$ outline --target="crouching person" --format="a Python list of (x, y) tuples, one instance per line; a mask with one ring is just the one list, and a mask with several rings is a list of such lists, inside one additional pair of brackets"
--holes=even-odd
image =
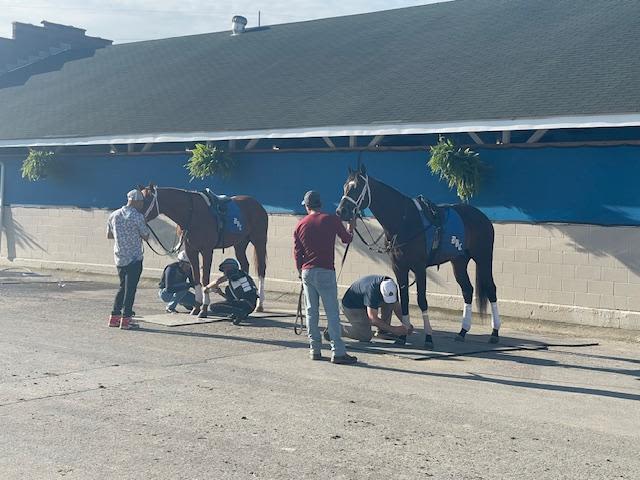
[[(238, 261), (229, 257), (220, 264), (219, 269), (224, 275), (220, 278), (208, 285), (205, 290), (206, 293), (214, 292), (219, 294), (225, 298), (225, 301), (209, 304), (209, 311), (212, 315), (230, 318), (236, 326), (245, 319), (255, 310), (258, 298), (258, 291), (254, 281), (249, 274), (241, 270)], [(228, 282), (224, 292), (222, 291), (221, 285)]]
[(170, 264), (166, 266), (163, 272), (161, 280), (158, 285), (159, 287), (159, 296), (162, 301), (166, 303), (166, 313), (177, 313), (178, 303), (188, 310), (192, 309), (195, 303), (195, 295), (190, 290), (194, 285), (192, 275), (192, 271), (190, 262), (185, 252), (181, 251), (178, 255), (178, 261)]
[(394, 338), (400, 343), (404, 343), (406, 336), (412, 332), (412, 327), (407, 328), (405, 325), (391, 326), (391, 319), (394, 312), (398, 319), (402, 320), (402, 313), (398, 297), (398, 289), (395, 281), (388, 277), (377, 275), (370, 275), (362, 278), (352, 284), (343, 297), (342, 306), (346, 322), (341, 323), (342, 336), (365, 342), (370, 341), (373, 335), (372, 326), (378, 327), (376, 335)]

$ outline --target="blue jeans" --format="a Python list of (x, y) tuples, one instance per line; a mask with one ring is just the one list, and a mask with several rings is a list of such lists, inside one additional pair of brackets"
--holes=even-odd
[(165, 289), (161, 289), (159, 292), (159, 296), (161, 300), (167, 304), (167, 308), (173, 309), (177, 308), (178, 303), (188, 309), (194, 308), (195, 300), (195, 295), (188, 290), (183, 290), (175, 292), (169, 292)]
[(336, 275), (334, 270), (329, 270), (321, 268), (313, 268), (302, 271), (302, 278), (306, 303), (306, 317), (308, 334), (312, 351), (319, 352), (321, 348), (322, 340), (319, 327), (319, 302), (321, 298), (328, 321), (328, 327), (332, 350), (337, 357), (346, 354), (345, 345), (341, 338), (341, 332), (339, 312)]

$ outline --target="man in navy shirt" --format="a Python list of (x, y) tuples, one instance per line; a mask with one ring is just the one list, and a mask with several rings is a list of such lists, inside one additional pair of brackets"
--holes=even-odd
[(159, 296), (161, 300), (167, 304), (166, 309), (167, 313), (177, 313), (177, 305), (180, 304), (188, 310), (192, 309), (195, 302), (195, 296), (190, 290), (194, 285), (191, 266), (190, 262), (185, 252), (181, 251), (178, 256), (178, 262), (172, 263), (166, 266), (163, 272), (161, 281), (159, 283)]
[(380, 275), (370, 275), (362, 278), (352, 284), (343, 297), (342, 302), (343, 311), (348, 323), (341, 323), (342, 335), (359, 341), (368, 342), (372, 337), (372, 325), (378, 327), (378, 332), (387, 332), (397, 336), (404, 336), (411, 333), (413, 327), (399, 326), (391, 326), (391, 319), (393, 312), (401, 321), (402, 313), (398, 297), (398, 289), (396, 283), (391, 278)]

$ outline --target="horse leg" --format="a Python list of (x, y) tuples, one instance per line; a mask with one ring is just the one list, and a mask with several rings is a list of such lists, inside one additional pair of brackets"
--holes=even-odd
[(201, 311), (203, 298), (201, 280), (199, 256), (199, 251), (187, 247), (185, 251), (191, 264), (195, 295), (195, 302), (190, 315), (198, 315)]
[(469, 262), (469, 258), (463, 257), (457, 257), (451, 261), (453, 268), (455, 278), (457, 282), (461, 287), (464, 300), (464, 305), (462, 322), (462, 326), (460, 332), (455, 338), (456, 341), (464, 342), (466, 334), (471, 329), (473, 288), (467, 271), (467, 267)]
[(203, 252), (202, 277), (202, 287), (203, 303), (201, 312), (198, 314), (198, 318), (207, 318), (209, 303), (210, 305), (210, 298), (209, 293), (204, 291), (206, 287), (210, 282), (210, 276), (211, 268), (213, 257), (213, 250)]
[(259, 278), (258, 295), (258, 301), (255, 312), (264, 312), (265, 288), (266, 265), (267, 251), (266, 247), (267, 239), (266, 231), (258, 236), (258, 238), (252, 238), (251, 241), (254, 247), (254, 254)]
[(249, 238), (243, 238), (240, 242), (234, 245), (235, 255), (240, 265), (241, 270), (245, 272), (249, 273), (249, 263), (246, 254), (246, 249), (249, 243)]
[[(409, 313), (409, 268), (401, 268), (393, 264), (393, 269), (395, 274), (399, 289), (402, 314), (401, 323), (409, 328), (411, 325)], [(397, 343), (402, 344), (406, 343), (406, 336), (402, 336)]]
[(476, 260), (476, 287), (479, 298), (481, 309), (485, 304), (487, 298), (491, 304), (492, 324), (492, 333), (489, 339), (489, 343), (499, 343), (499, 331), (501, 324), (498, 310), (496, 288), (493, 278), (492, 269), (492, 255), (486, 258)]
[(426, 268), (417, 268), (414, 272), (416, 279), (417, 302), (422, 312), (423, 323), (425, 335), (424, 348), (428, 350), (433, 350), (434, 346), (432, 335), (433, 331), (430, 322), (428, 312), (428, 304), (426, 296), (426, 289), (427, 279)]

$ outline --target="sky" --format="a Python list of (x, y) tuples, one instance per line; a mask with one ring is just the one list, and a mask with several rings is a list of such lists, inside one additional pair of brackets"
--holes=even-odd
[(107, 38), (119, 43), (229, 30), (233, 15), (244, 15), (248, 20), (248, 27), (257, 26), (259, 10), (261, 14), (261, 25), (270, 25), (398, 8), (439, 2), (443, 0), (246, 0), (225, 1), (215, 0), (59, 0), (55, 1), (37, 0), (0, 0), (0, 37), (12, 38), (12, 21), (17, 21), (39, 25), (42, 20), (80, 27), (87, 30), (87, 35)]

